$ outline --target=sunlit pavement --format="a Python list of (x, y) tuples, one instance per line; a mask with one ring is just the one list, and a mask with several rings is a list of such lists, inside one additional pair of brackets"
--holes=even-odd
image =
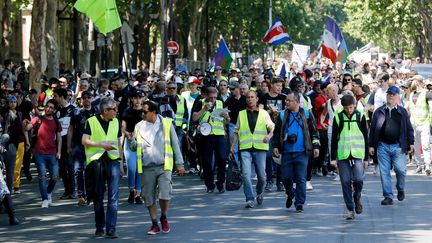
[[(285, 209), (285, 195), (282, 191), (265, 193), (263, 205), (250, 209), (244, 208), (245, 201), (242, 189), (232, 192), (206, 194), (202, 180), (195, 176), (174, 177), (174, 195), (168, 216), (171, 227), (171, 233), (149, 236), (145, 233), (151, 227), (147, 210), (144, 205), (127, 204), (128, 191), (126, 178), (122, 178), (121, 193), (117, 226), (118, 239), (112, 241), (134, 242), (151, 240), (163, 242), (211, 242), (238, 242), (242, 241), (259, 242), (401, 242), (432, 242), (432, 178), (424, 175), (413, 175), (411, 171), (407, 177), (406, 199), (400, 203), (396, 198), (393, 206), (381, 206), (382, 194), (379, 176), (373, 175), (370, 167), (367, 174), (362, 197), (364, 211), (352, 221), (344, 220), (345, 208), (343, 202), (340, 184), (331, 177), (313, 177), (312, 182), (314, 190), (307, 193), (307, 200), (303, 213), (296, 213), (294, 209)], [(17, 215), (21, 222), (20, 226), (9, 226), (6, 214), (2, 213), (0, 217), (0, 242), (84, 242), (106, 240), (94, 237), (95, 230), (93, 208), (87, 206), (81, 207), (77, 206), (77, 200), (59, 200), (62, 190), (62, 182), (58, 182), (53, 198), (53, 206), (42, 210), (37, 180), (33, 178), (32, 182), (22, 181), (21, 194), (13, 195)]]

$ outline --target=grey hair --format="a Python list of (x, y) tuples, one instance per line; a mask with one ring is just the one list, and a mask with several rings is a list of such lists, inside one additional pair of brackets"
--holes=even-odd
[(110, 108), (109, 105), (113, 103), (115, 104), (116, 103), (115, 100), (109, 97), (104, 97), (106, 98), (101, 99), (99, 106), (100, 110), (101, 113), (108, 108)]

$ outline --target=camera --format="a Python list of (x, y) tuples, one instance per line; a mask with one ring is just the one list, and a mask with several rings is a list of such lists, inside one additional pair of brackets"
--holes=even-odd
[(297, 135), (295, 134), (291, 134), (287, 136), (286, 141), (291, 144), (293, 144), (297, 142)]

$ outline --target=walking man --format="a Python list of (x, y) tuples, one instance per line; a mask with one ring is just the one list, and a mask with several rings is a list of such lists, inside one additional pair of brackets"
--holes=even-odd
[(395, 172), (397, 181), (396, 186), (398, 192), (397, 199), (401, 202), (405, 197), (405, 178), (407, 170), (406, 165), (406, 153), (414, 153), (414, 131), (407, 112), (405, 108), (397, 104), (400, 92), (399, 88), (392, 86), (387, 91), (387, 104), (377, 109), (374, 113), (370, 129), (369, 152), (372, 155), (377, 154), (384, 199), (381, 201), (381, 205), (393, 205), (393, 198), (391, 174), (391, 170), (393, 166)]
[(135, 129), (137, 157), (138, 159), (138, 172), (142, 174), (142, 196), (148, 209), (152, 223), (150, 230), (146, 233), (153, 235), (160, 233), (160, 229), (157, 220), (157, 213), (156, 198), (158, 198), (161, 209), (161, 215), (160, 220), (163, 233), (170, 233), (170, 226), (167, 219), (167, 215), (169, 204), (172, 194), (172, 172), (175, 160), (176, 170), (179, 175), (183, 175), (184, 171), (183, 160), (176, 133), (176, 131), (171, 118), (165, 118), (158, 114), (158, 105), (152, 101), (146, 101), (143, 106), (144, 120), (136, 124)]
[(258, 180), (256, 187), (256, 191), (257, 195), (256, 200), (259, 206), (263, 203), (263, 193), (266, 180), (265, 165), (266, 167), (266, 155), (269, 148), (269, 142), (273, 135), (274, 124), (271, 120), (270, 115), (263, 109), (261, 109), (257, 106), (258, 100), (256, 92), (252, 91), (248, 91), (246, 95), (246, 101), (247, 105), (246, 109), (239, 112), (236, 126), (230, 150), (230, 159), (232, 159), (234, 153), (237, 140), (239, 141), (239, 145), (241, 156), (241, 163), (244, 193), (246, 197), (246, 208), (254, 208), (254, 198), (252, 186), (252, 164), (254, 164)]
[[(319, 135), (316, 127), (316, 123), (312, 113), (306, 109), (300, 108), (300, 93), (289, 91), (285, 101), (287, 109), (282, 112), (277, 120), (273, 142), (273, 154), (277, 157), (281, 156), (281, 178), (286, 190), (287, 197), (286, 204), (286, 208), (290, 208), (295, 197), (295, 207), (297, 212), (303, 212), (303, 208), (306, 198), (306, 180), (308, 160), (311, 155), (316, 159), (319, 155)], [(296, 182), (296, 189), (293, 189), (293, 182)]]
[[(100, 103), (100, 114), (89, 118), (86, 123), (82, 139), (82, 143), (85, 147), (87, 166), (85, 176), (86, 189), (88, 200), (94, 200), (94, 205), (96, 228), (95, 236), (99, 237), (103, 236), (105, 227), (107, 238), (117, 238), (116, 227), (120, 177), (124, 175), (123, 160), (120, 151), (121, 146), (120, 141), (121, 134), (120, 123), (116, 117), (117, 113), (117, 105), (113, 98), (103, 98)], [(106, 216), (105, 217), (103, 202), (106, 182), (108, 186), (108, 199)]]
[(360, 199), (363, 186), (364, 170), (368, 165), (368, 155), (366, 146), (368, 143), (368, 133), (366, 120), (364, 114), (355, 108), (356, 100), (353, 95), (344, 95), (341, 99), (343, 110), (336, 113), (333, 121), (331, 149), (331, 165), (338, 168), (342, 188), (343, 196), (348, 211), (345, 219), (350, 220), (354, 219), (354, 206), (356, 214), (361, 214), (363, 209)]

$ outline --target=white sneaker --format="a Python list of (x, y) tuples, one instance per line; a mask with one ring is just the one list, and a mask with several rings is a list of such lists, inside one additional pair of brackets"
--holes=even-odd
[(340, 181), (340, 178), (338, 174), (336, 174), (333, 180), (336, 181)]
[(43, 200), (42, 205), (41, 207), (44, 208), (48, 208), (49, 206), (49, 201), (47, 200)]
[(312, 191), (313, 189), (313, 187), (310, 181), (307, 181), (306, 184), (306, 190), (308, 191)]
[(48, 203), (50, 207), (52, 204), (52, 194), (50, 193), (47, 194), (48, 198)]

